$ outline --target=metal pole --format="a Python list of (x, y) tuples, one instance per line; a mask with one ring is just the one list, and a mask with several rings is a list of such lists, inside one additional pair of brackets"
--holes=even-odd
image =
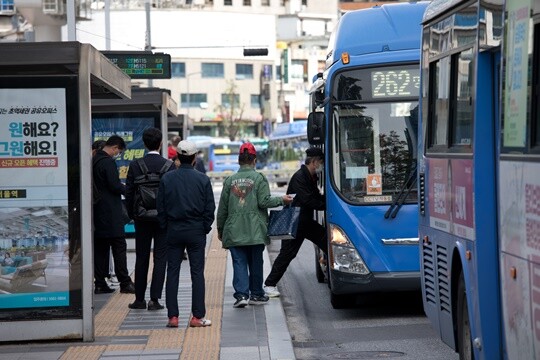
[(105, 9), (105, 32), (106, 42), (105, 47), (106, 45), (106, 50), (111, 50), (111, 35), (110, 30), (111, 32), (110, 23), (110, 0), (105, 0), (105, 5), (104, 3)]
[(67, 15), (67, 31), (68, 41), (76, 41), (76, 23), (75, 2), (73, 1), (67, 1)]
[[(151, 41), (151, 25), (150, 21), (151, 17), (150, 16), (151, 0), (147, 0), (145, 4), (146, 22), (146, 26), (145, 47), (145, 51), (150, 51), (152, 50)], [(148, 87), (153, 87), (153, 83), (152, 79), (148, 79)]]

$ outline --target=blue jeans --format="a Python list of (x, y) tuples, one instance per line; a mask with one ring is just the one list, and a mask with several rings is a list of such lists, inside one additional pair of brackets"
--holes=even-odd
[(239, 297), (260, 296), (266, 295), (263, 289), (263, 253), (265, 246), (263, 243), (258, 245), (231, 247), (229, 249), (231, 253), (234, 273), (233, 278), (234, 297), (238, 299)]
[(167, 240), (167, 250), (168, 254), (166, 290), (166, 304), (168, 312), (168, 317), (179, 316), (178, 299), (177, 301), (178, 293), (180, 268), (185, 248), (188, 254), (192, 285), (192, 313), (194, 317), (203, 318), (206, 312), (205, 303), (205, 288), (204, 269), (205, 257), (206, 235), (192, 236), (182, 236), (180, 235), (173, 238), (169, 237)]

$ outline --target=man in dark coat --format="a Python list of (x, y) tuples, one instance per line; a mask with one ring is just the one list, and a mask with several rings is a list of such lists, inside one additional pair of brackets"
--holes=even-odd
[(105, 279), (109, 272), (109, 253), (112, 248), (115, 272), (120, 283), (120, 293), (134, 293), (135, 289), (127, 269), (126, 245), (121, 194), (125, 193), (125, 186), (121, 183), (115, 159), (126, 149), (125, 141), (117, 135), (113, 135), (107, 141), (102, 150), (98, 150), (93, 158), (93, 182), (100, 195), (94, 196), (93, 214), (94, 224), (94, 262), (95, 294), (114, 292), (108, 286)]
[[(166, 230), (161, 228), (157, 219), (137, 219), (134, 215), (134, 197), (139, 187), (134, 181), (143, 173), (138, 161), (131, 161), (126, 180), (126, 204), (129, 217), (134, 220), (135, 228), (135, 246), (136, 252), (135, 275), (135, 301), (128, 306), (132, 309), (138, 309), (159, 310), (165, 308), (158, 301), (161, 297), (165, 278), (167, 249), (166, 238)], [(143, 142), (148, 151), (143, 160), (147, 168), (147, 173), (158, 174), (166, 163), (170, 162), (168, 172), (176, 169), (171, 160), (166, 159), (160, 155), (159, 151), (162, 145), (162, 132), (156, 128), (148, 128), (143, 133)], [(150, 291), (150, 300), (147, 307), (145, 297), (152, 240), (154, 240), (153, 251), (153, 270)]]
[(266, 279), (264, 288), (267, 296), (272, 297), (277, 297), (281, 294), (277, 291), (276, 285), (284, 274), (291, 261), (295, 258), (305, 238), (311, 241), (327, 254), (327, 238), (326, 229), (313, 219), (314, 210), (325, 210), (325, 201), (324, 197), (320, 192), (317, 185), (318, 178), (317, 173), (321, 173), (324, 160), (323, 153), (321, 149), (313, 147), (306, 150), (306, 156), (305, 163), (292, 177), (288, 185), (287, 194), (296, 194), (292, 206), (301, 207), (296, 238), (292, 240), (282, 240), (280, 252), (274, 262), (270, 273)]

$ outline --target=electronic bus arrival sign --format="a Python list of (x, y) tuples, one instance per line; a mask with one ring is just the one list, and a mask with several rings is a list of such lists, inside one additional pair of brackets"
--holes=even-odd
[(103, 54), (124, 72), (133, 79), (171, 79), (171, 58), (170, 54), (145, 52), (127, 52), (103, 51)]

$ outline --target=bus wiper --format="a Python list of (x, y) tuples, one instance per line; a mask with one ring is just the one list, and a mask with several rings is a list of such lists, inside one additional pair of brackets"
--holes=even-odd
[(416, 177), (417, 172), (416, 161), (414, 166), (406, 182), (404, 182), (402, 187), (398, 195), (394, 200), (386, 212), (384, 216), (385, 219), (391, 218), (395, 218), (397, 214), (404, 202), (408, 197), (417, 180)]

